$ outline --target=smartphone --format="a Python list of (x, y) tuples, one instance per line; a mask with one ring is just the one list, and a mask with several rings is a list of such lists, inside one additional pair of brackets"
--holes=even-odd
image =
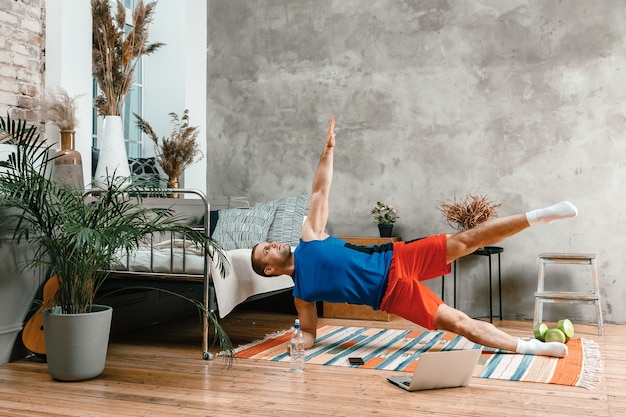
[(351, 366), (352, 365), (364, 365), (364, 362), (362, 358), (358, 357), (349, 357), (348, 360)]

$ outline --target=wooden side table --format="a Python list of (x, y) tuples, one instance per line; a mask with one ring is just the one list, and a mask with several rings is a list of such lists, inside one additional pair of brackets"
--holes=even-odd
[[(333, 318), (360, 319), (382, 321), (389, 321), (391, 317), (389, 313), (378, 310), (373, 310), (370, 306), (364, 305), (356, 305), (344, 303), (337, 303), (323, 302), (323, 316)], [(389, 237), (347, 236), (339, 236), (338, 238), (353, 244), (363, 246), (368, 246), (400, 241), (401, 237)]]

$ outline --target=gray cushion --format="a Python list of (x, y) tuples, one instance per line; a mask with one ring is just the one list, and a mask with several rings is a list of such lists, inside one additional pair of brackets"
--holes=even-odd
[(218, 242), (225, 250), (251, 248), (257, 243), (267, 240), (269, 230), (276, 212), (276, 204), (265, 204), (247, 209), (228, 209), (220, 211), (218, 220), (212, 238)]
[(303, 194), (297, 196), (281, 198), (268, 203), (256, 204), (255, 207), (259, 207), (267, 204), (269, 205), (276, 204), (276, 212), (268, 233), (267, 241), (276, 241), (294, 246), (298, 245), (300, 238), (302, 226), (308, 202), (308, 194)]

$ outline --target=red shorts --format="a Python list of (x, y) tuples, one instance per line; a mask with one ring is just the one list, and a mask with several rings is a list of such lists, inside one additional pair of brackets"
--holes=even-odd
[(387, 287), (381, 302), (380, 309), (389, 313), (398, 315), (430, 330), (435, 330), (434, 318), (438, 308), (444, 302), (420, 281), (442, 276), (451, 272), (451, 265), (446, 263), (446, 233), (410, 242), (394, 242), (392, 261), (389, 270)]

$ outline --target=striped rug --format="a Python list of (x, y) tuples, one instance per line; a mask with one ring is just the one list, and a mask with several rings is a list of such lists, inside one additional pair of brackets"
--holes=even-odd
[[(460, 336), (446, 332), (425, 332), (391, 329), (333, 326), (325, 325), (318, 328), (317, 341), (313, 348), (306, 351), (305, 357), (306, 363), (349, 367), (348, 357), (356, 356), (364, 359), (365, 364), (360, 368), (412, 372), (421, 353), (431, 351), (478, 349), (482, 347)], [(562, 359), (538, 356), (516, 354), (485, 348), (474, 373), (475, 377), (577, 386), (591, 389), (595, 387), (599, 380), (602, 368), (598, 347), (595, 342), (586, 339), (574, 338), (568, 342), (569, 355)], [(285, 362), (290, 361), (285, 349), (290, 337), (289, 331), (282, 331), (236, 349), (236, 357)]]

